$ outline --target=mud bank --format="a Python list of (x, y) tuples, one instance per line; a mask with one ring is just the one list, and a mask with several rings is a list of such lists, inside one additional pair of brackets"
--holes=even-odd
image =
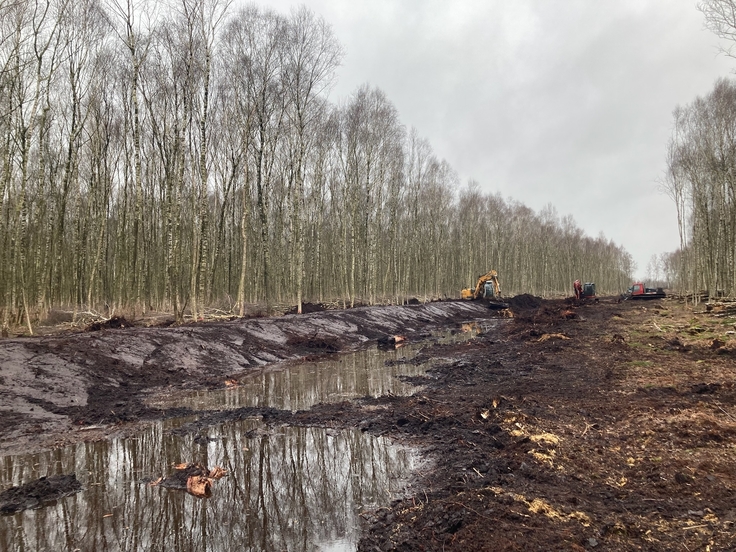
[(439, 302), (421, 305), (359, 308), (165, 328), (127, 327), (39, 338), (0, 339), (0, 454), (11, 454), (62, 445), (76, 439), (98, 439), (117, 425), (176, 414), (145, 407), (142, 400), (153, 394), (186, 389), (225, 387), (227, 381), (252, 370), (290, 360), (350, 351), (399, 332), (412, 341), (431, 329), (470, 319), (495, 315), (479, 302)]

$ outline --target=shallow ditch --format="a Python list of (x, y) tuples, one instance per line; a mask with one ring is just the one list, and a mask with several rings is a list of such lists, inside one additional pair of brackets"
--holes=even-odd
[(333, 403), (358, 397), (376, 397), (386, 395), (408, 395), (415, 391), (416, 386), (401, 380), (398, 376), (416, 376), (424, 374), (432, 362), (418, 364), (410, 362), (429, 345), (436, 343), (447, 343), (468, 340), (497, 322), (484, 321), (464, 324), (454, 330), (431, 335), (421, 342), (380, 349), (375, 346), (352, 353), (312, 362), (291, 362), (278, 365), (244, 376), (228, 388), (212, 391), (197, 391), (173, 397), (161, 396), (150, 399), (148, 406), (165, 409), (170, 408), (185, 407), (196, 411), (216, 409), (230, 409), (246, 407), (265, 407), (292, 411), (305, 410), (319, 403)]
[[(168, 433), (182, 421), (158, 423), (137, 437), (76, 445), (44, 454), (3, 459), (1, 486), (36, 478), (41, 474), (76, 473), (83, 490), (54, 504), (0, 518), (0, 550), (95, 550), (99, 551), (136, 550), (226, 551), (235, 550), (354, 550), (359, 536), (359, 511), (383, 505), (403, 491), (403, 478), (411, 471), (417, 459), (410, 451), (356, 430), (333, 432), (324, 429), (283, 427), (274, 432), (263, 431), (259, 420), (247, 420), (218, 427), (204, 446), (189, 436), (176, 436)], [(186, 493), (150, 485), (150, 481), (172, 472), (172, 464), (190, 461), (226, 468), (228, 476), (214, 483), (211, 497), (200, 499)]]
[[(38, 454), (7, 456), (0, 459), (0, 489), (7, 489), (46, 476), (75, 473), (83, 490), (38, 508), (0, 517), (0, 550), (139, 550), (226, 551), (232, 550), (355, 551), (360, 534), (361, 512), (378, 509), (406, 492), (407, 481), (420, 459), (414, 451), (358, 430), (293, 427), (267, 428), (257, 418), (222, 424), (197, 435), (174, 431), (195, 417), (158, 422), (134, 437), (78, 444)], [(259, 406), (295, 411), (308, 408), (320, 402), (336, 402), (356, 397), (409, 394), (416, 389), (397, 377), (422, 375), (430, 363), (409, 362), (428, 344), (468, 339), (487, 328), (474, 324), (393, 350), (369, 349), (318, 362), (288, 363), (244, 377), (229, 389), (156, 399), (153, 403), (161, 407), (188, 407), (194, 411)], [(213, 483), (211, 495), (204, 499), (149, 483), (172, 473), (175, 463), (197, 462), (209, 467), (222, 466), (229, 475)]]

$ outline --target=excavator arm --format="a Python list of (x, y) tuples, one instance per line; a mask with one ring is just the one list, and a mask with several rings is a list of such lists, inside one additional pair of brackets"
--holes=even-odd
[(494, 288), (494, 296), (498, 299), (501, 295), (500, 283), (499, 283), (497, 275), (495, 275), (489, 280), (491, 280)]

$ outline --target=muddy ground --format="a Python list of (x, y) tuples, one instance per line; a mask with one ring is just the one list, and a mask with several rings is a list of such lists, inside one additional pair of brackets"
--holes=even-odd
[[(427, 377), (413, 379), (424, 388), (411, 397), (384, 397), (317, 406), (304, 412), (244, 409), (203, 414), (187, 431), (258, 413), (270, 424), (354, 427), (419, 447), (431, 461), (417, 476), (411, 497), (363, 515), (366, 525), (360, 551), (589, 550), (736, 551), (736, 318), (671, 299), (643, 302), (606, 298), (586, 304), (521, 296), (509, 300), (514, 317), (466, 343), (426, 346), (414, 362), (441, 357)], [(455, 327), (464, 320), (500, 315), (479, 302), (454, 302), (398, 307), (373, 307), (173, 328), (102, 328), (83, 333), (0, 341), (0, 453), (6, 454), (108, 436), (134, 429), (136, 423), (183, 413), (146, 407), (146, 398), (183, 389), (224, 387), (248, 370), (272, 367), (287, 359), (311, 359), (353, 350), (394, 334), (419, 342), (433, 329)]]
[(404, 334), (411, 340), (422, 340), (432, 328), (455, 327), (462, 321), (493, 314), (480, 303), (455, 301), (406, 306), (384, 306), (339, 310), (194, 324), (177, 327), (145, 327), (136, 322), (113, 319), (104, 324), (92, 323), (85, 330), (34, 338), (0, 339), (0, 454), (32, 451), (108, 434), (111, 429), (125, 431), (127, 423), (178, 415), (182, 413), (146, 406), (153, 395), (187, 389), (216, 388), (235, 383), (238, 376), (256, 369), (273, 369), (285, 361), (316, 359), (341, 352), (349, 352), (397, 334)]

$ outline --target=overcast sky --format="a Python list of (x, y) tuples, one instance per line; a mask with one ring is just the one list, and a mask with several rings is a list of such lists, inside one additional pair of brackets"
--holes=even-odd
[(675, 205), (658, 188), (665, 169), (665, 151), (672, 124), (672, 109), (709, 92), (717, 78), (730, 76), (736, 62), (718, 53), (718, 39), (704, 28), (704, 18), (694, 0), (314, 0), (273, 0), (265, 3), (284, 13), (302, 3), (330, 22), (346, 53), (331, 100), (338, 103), (365, 83), (382, 89), (398, 109), (403, 123), (430, 141), (438, 157), (448, 160), (463, 180), (476, 179), (484, 190), (522, 202), (538, 212), (550, 202), (561, 216), (571, 215), (590, 237), (603, 234), (628, 250), (638, 265), (637, 274), (644, 278), (650, 256), (678, 248)]

